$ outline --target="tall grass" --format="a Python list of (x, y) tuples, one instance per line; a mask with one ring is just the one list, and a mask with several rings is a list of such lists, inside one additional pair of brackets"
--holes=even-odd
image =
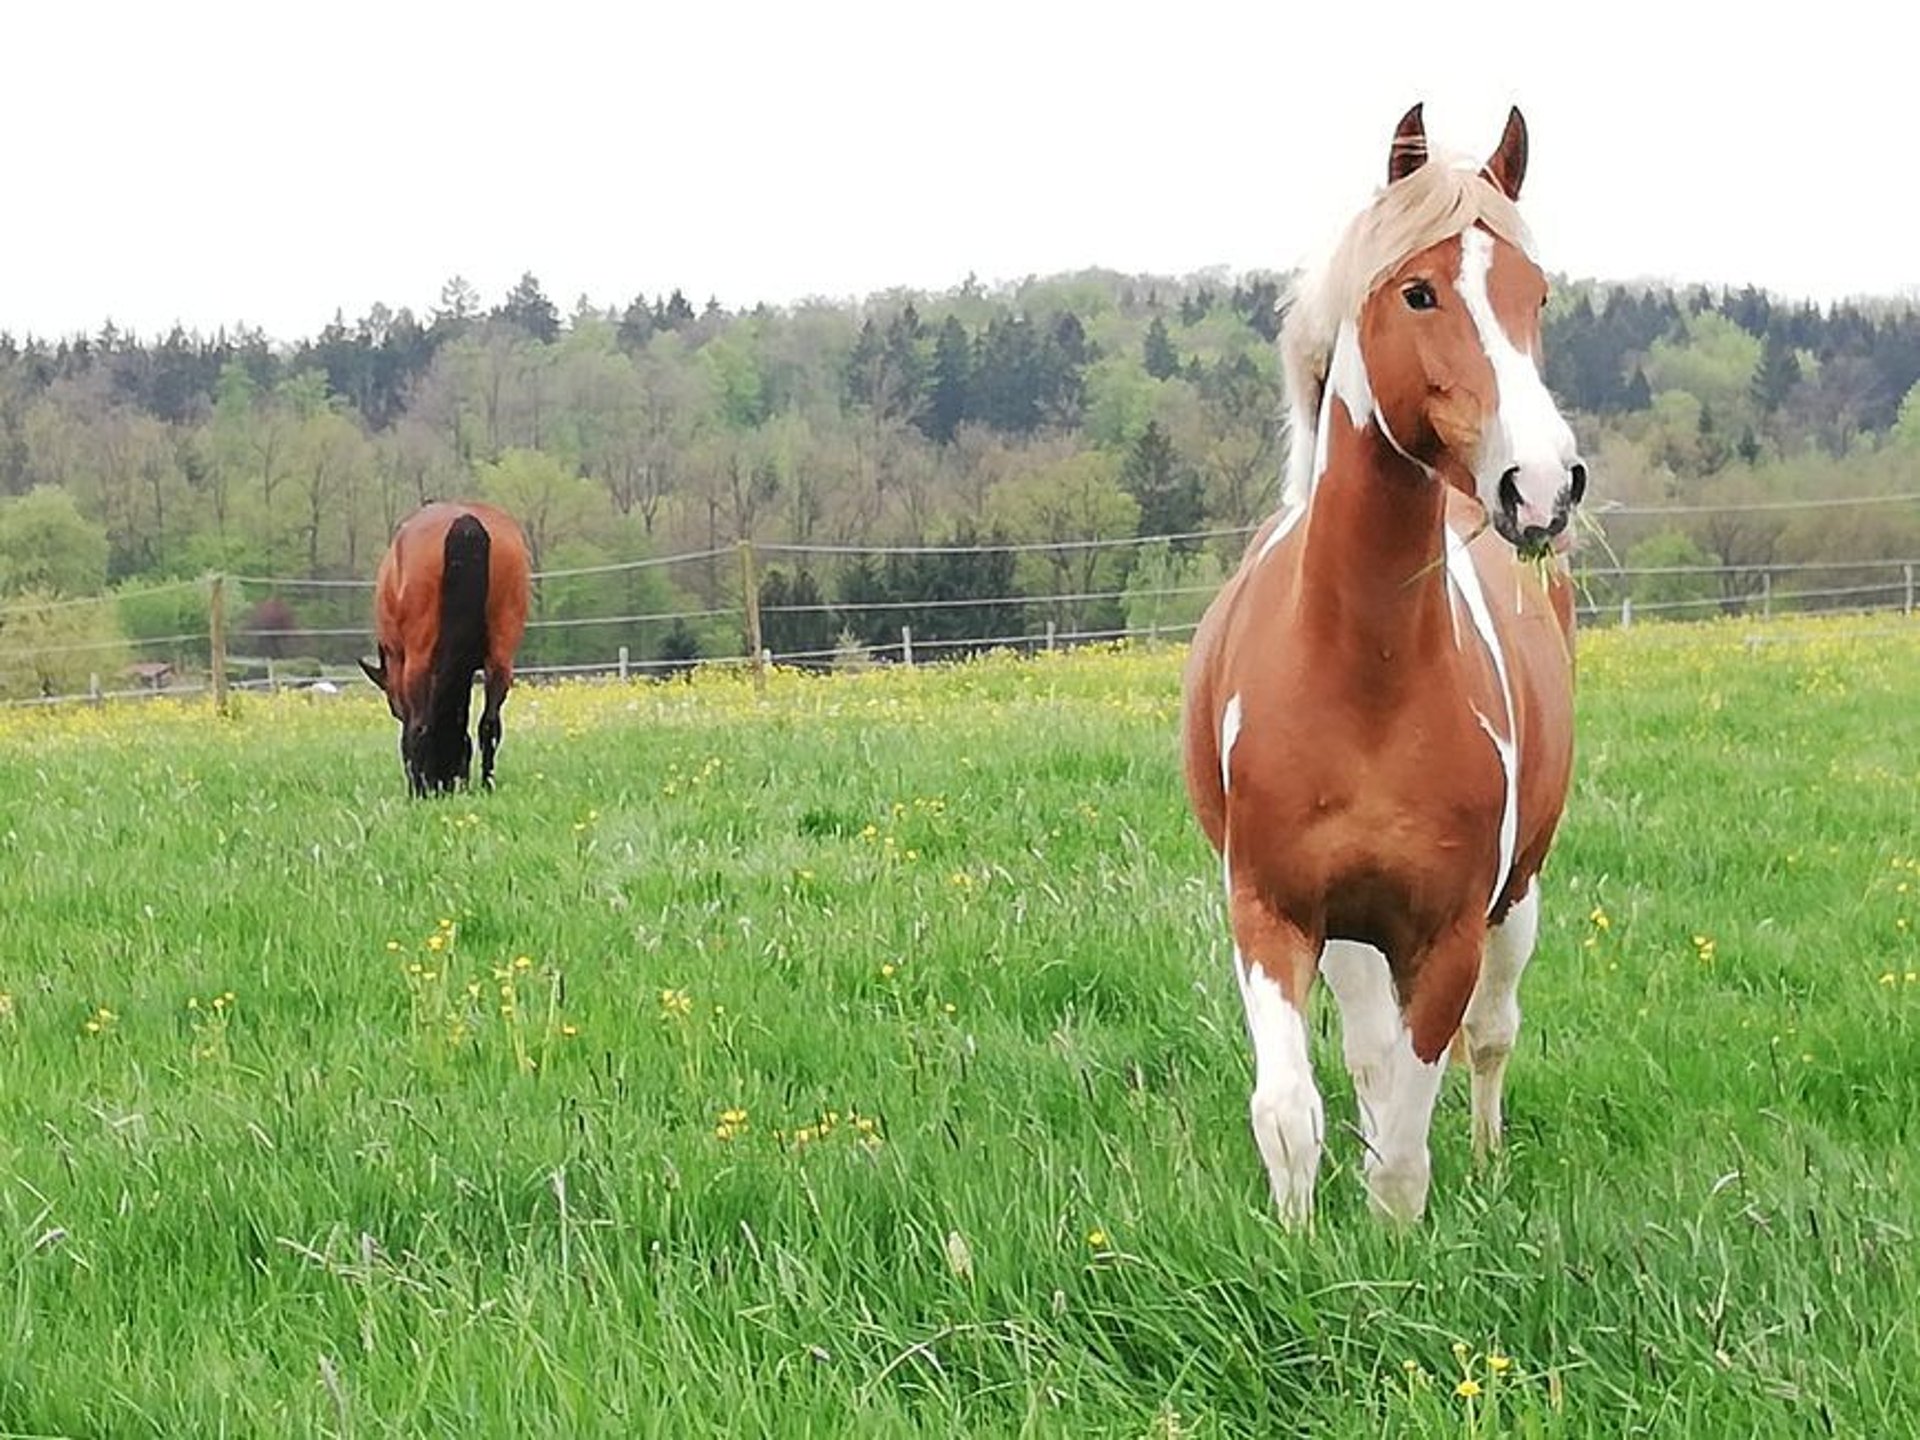
[[(1914, 1247), (1920, 880), (1920, 631), (1814, 626), (1632, 630), (1584, 642), (1578, 787), (1546, 885), (1546, 920), (1509, 1087), (1510, 1151), (1486, 1172), (1469, 1163), (1463, 1084), (1442, 1097), (1429, 1221), (1400, 1233), (1367, 1216), (1351, 1134), (1334, 1135), (1312, 1237), (1278, 1228), (1244, 1118), (1249, 1070), (1214, 875), (1177, 783), (1178, 656), (1144, 652), (773, 683), (522, 689), (508, 702), (499, 791), (425, 804), (406, 799), (391, 722), (375, 698), (242, 700), (230, 721), (167, 706), (0, 717), (0, 1424), (3, 1434), (1896, 1435), (1915, 1430), (1920, 1294)], [(1315, 1054), (1331, 1117), (1352, 1115), (1333, 1017), (1320, 1012)]]

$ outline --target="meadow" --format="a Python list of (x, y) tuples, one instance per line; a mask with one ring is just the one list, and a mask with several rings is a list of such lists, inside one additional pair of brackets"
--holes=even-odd
[(1894, 1436), (1920, 1429), (1920, 1260), (1915, 1250), (1920, 1092), (1920, 627), (1884, 620), (1652, 627), (1583, 636), (1577, 790), (1545, 883), (1545, 922), (1509, 1083), (1510, 1150), (1485, 1170), (1469, 1159), (1464, 1077), (1451, 1076), (1435, 1122), (1435, 1191), (1423, 1226), (1388, 1230), (1366, 1213), (1332, 1007), (1316, 1010), (1316, 1060), (1333, 1130), (1313, 1235), (1278, 1227), (1245, 1119), (1250, 1069), (1212, 860), (1187, 813), (1177, 774), (1178, 652), (1168, 648), (773, 681), (523, 687), (508, 702), (498, 791), (424, 803), (406, 798), (392, 723), (375, 695), (237, 697), (228, 719), (194, 703), (0, 714), (0, 1435)]

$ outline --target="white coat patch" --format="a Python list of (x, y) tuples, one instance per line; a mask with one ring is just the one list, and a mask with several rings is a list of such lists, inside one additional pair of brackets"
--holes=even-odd
[(1505, 888), (1511, 873), (1517, 840), (1518, 762), (1515, 734), (1515, 713), (1509, 674), (1485, 594), (1465, 540), (1449, 527), (1445, 533), (1447, 573), (1493, 663), (1503, 702), (1505, 739), (1489, 718), (1475, 710), (1476, 718), (1491, 739), (1499, 759), (1505, 784), (1495, 885), (1487, 907), (1490, 914)]

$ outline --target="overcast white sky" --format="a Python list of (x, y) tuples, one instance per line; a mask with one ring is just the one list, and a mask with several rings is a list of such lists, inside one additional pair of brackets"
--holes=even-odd
[(674, 287), (733, 306), (1012, 278), (1095, 265), (1139, 272), (1290, 267), (1379, 181), (1394, 120), (1420, 98), (1436, 140), (1487, 152), (1514, 101), (1529, 118), (1534, 149), (1525, 205), (1549, 269), (1577, 276), (1745, 283), (1816, 298), (1920, 291), (1920, 200), (1911, 114), (1920, 19), (1904, 4), (1722, 7), (1666, 3), (1232, 3), (1102, 4), (676, 0), (623, 6), (552, 0), (501, 10), (483, 3), (14, 0), (0, 29), (0, 85), (9, 113), (0, 188), (0, 329), (36, 333), (253, 322), (284, 341), (382, 301), (429, 312), (449, 275), (464, 274), (491, 304), (527, 269), (565, 311), (582, 291), (604, 304)]

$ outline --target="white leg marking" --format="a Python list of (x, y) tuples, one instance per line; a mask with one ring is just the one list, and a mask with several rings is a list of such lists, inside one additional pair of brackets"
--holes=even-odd
[(1341, 1007), (1344, 1056), (1354, 1079), (1366, 1149), (1364, 1171), (1372, 1208), (1391, 1219), (1415, 1221), (1423, 1214), (1430, 1178), (1428, 1131), (1446, 1059), (1428, 1066), (1415, 1055), (1385, 955), (1371, 945), (1333, 940), (1322, 954), (1321, 970)]
[(1393, 1050), (1404, 1029), (1398, 1000), (1385, 956), (1376, 948), (1355, 942), (1338, 940), (1327, 942), (1319, 966), (1340, 1008), (1344, 1060), (1354, 1083), (1362, 1138), (1367, 1150), (1366, 1166), (1373, 1165), (1373, 1146), (1391, 1075)]
[(1472, 1069), (1471, 1086), (1472, 1135), (1475, 1154), (1481, 1158), (1500, 1147), (1503, 1127), (1502, 1102), (1504, 1075), (1521, 1020), (1516, 988), (1536, 944), (1539, 925), (1539, 892), (1537, 878), (1500, 924), (1489, 931), (1485, 955), (1476, 986), (1462, 1020)]
[(1250, 1102), (1250, 1117), (1254, 1136), (1267, 1169), (1273, 1196), (1283, 1222), (1294, 1227), (1309, 1221), (1324, 1132), (1323, 1105), (1312, 1076), (1305, 1019), (1266, 972), (1246, 962), (1236, 948), (1235, 961), (1255, 1055), (1255, 1083)]
[(1369, 1196), (1375, 1211), (1391, 1219), (1407, 1222), (1418, 1220), (1424, 1212), (1431, 1174), (1428, 1137), (1432, 1113), (1446, 1069), (1446, 1051), (1432, 1064), (1420, 1060), (1413, 1050), (1411, 1036), (1403, 1026), (1392, 1051), (1387, 1101), (1382, 1107), (1368, 1178)]

